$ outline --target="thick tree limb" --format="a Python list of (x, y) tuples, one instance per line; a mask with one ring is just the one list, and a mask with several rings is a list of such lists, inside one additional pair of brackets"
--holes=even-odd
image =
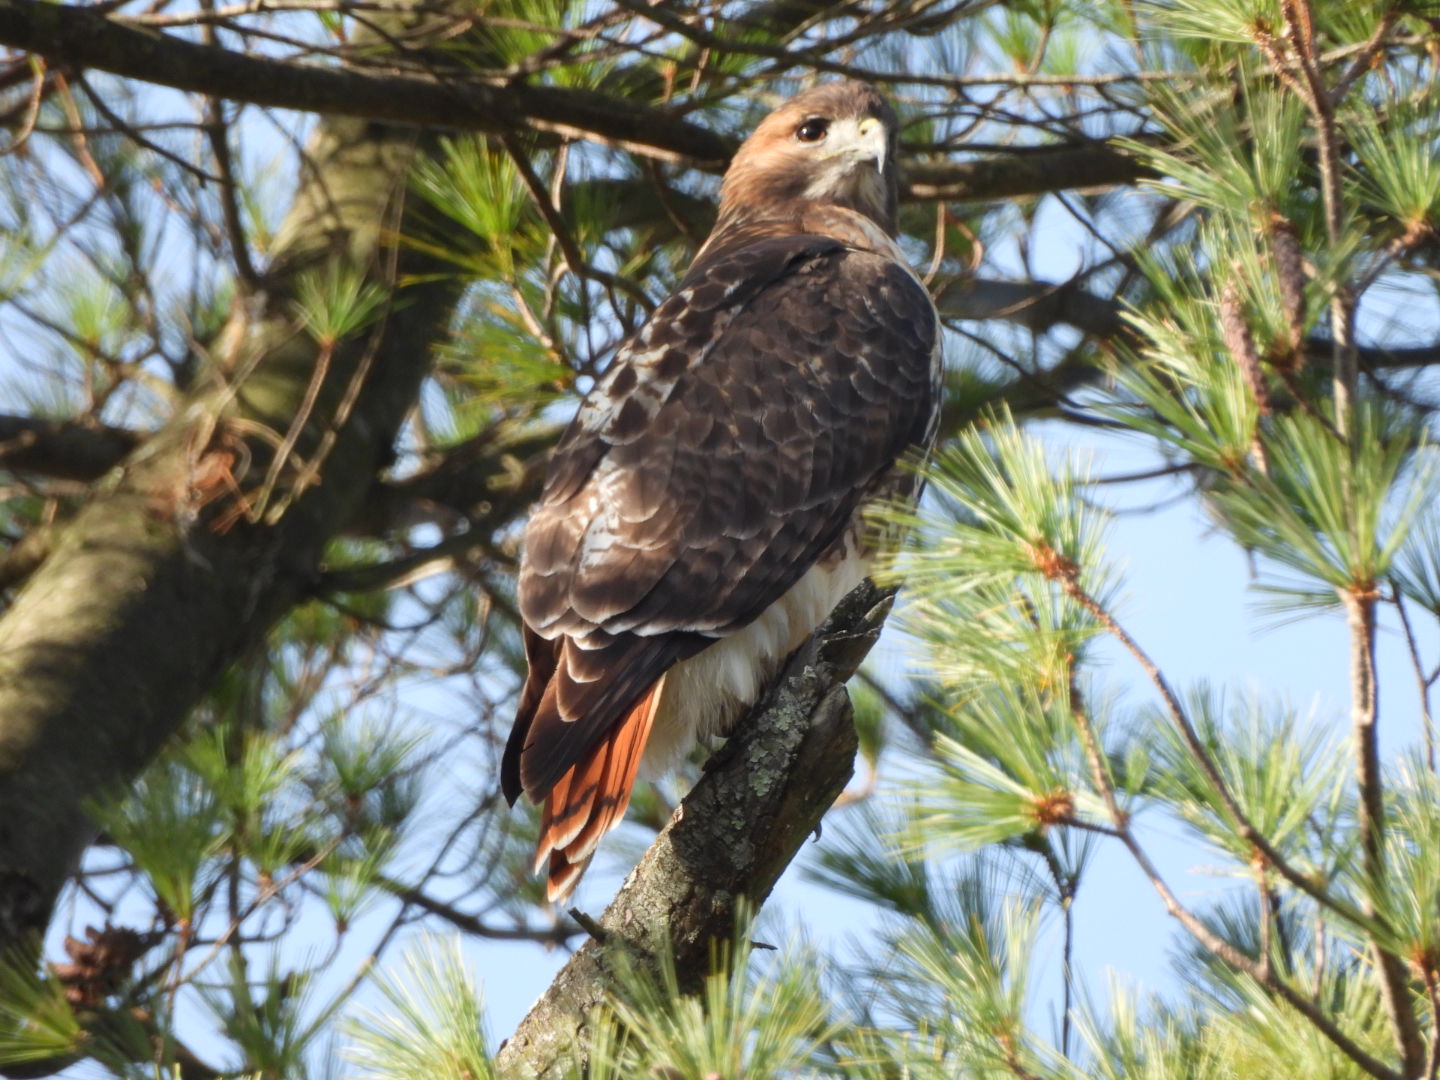
[(932, 161), (908, 163), (905, 168), (906, 198), (910, 201), (978, 201), (1039, 194), (1061, 190), (1083, 190), (1133, 184), (1140, 179), (1157, 175), (1133, 153), (1100, 140), (1086, 144), (1018, 148), (1012, 153), (994, 154), (963, 161)]
[[(1066, 325), (1100, 341), (1114, 341), (1125, 335), (1124, 305), (1116, 299), (1096, 294), (1086, 288), (1083, 279), (1063, 282), (1014, 281), (964, 277), (943, 288), (933, 299), (943, 318), (977, 321), (1001, 320), (1041, 333)], [(1361, 346), (1358, 350), (1362, 370), (1377, 372), (1420, 368), (1440, 363), (1440, 342), (1400, 348)], [(1327, 339), (1310, 338), (1304, 346), (1316, 364), (1324, 364), (1332, 345)]]
[[(477, 499), (490, 505), (478, 508), (488, 517), (497, 517), (496, 507), (517, 511), (527, 505), (534, 493), (533, 457), (551, 446), (558, 432), (537, 430), (501, 437), (492, 431), (448, 452), (433, 468), (405, 480), (376, 483), (354, 528), (376, 534), (418, 520), (413, 507), (418, 502), (439, 504), (461, 514), (473, 511)], [(943, 317), (974, 321), (1000, 320), (1040, 332), (1067, 325), (1099, 340), (1112, 340), (1123, 328), (1121, 303), (1087, 290), (1082, 281), (1050, 282), (963, 278), (949, 285), (934, 297)], [(92, 481), (116, 466), (146, 437), (140, 432), (88, 423), (0, 415), (0, 467), (56, 479)], [(1416, 369), (1440, 363), (1440, 343), (1400, 348), (1361, 346), (1358, 351), (1363, 371)], [(1319, 339), (1309, 342), (1308, 351), (1318, 357), (1330, 346)], [(632, 215), (624, 223), (634, 228), (644, 224)], [(635, 186), (636, 181), (605, 181), (609, 185)], [(653, 197), (648, 202), (649, 213), (655, 213)]]
[[(27, 0), (0, 0), (0, 44), (40, 54), (54, 63), (95, 69), (176, 89), (259, 105), (409, 124), (509, 135), (522, 126), (618, 146), (643, 155), (721, 172), (738, 143), (665, 110), (587, 90), (484, 80), (462, 70), (442, 79), (284, 61), (201, 45), (176, 37), (123, 25), (90, 8)], [(911, 166), (907, 200), (982, 201), (1052, 191), (1130, 183), (1146, 173), (1137, 158), (1102, 141), (1087, 145), (1034, 148), (965, 161), (919, 163)], [(811, 5), (794, 3), (775, 16), (795, 17)]]
[(741, 896), (758, 906), (850, 778), (857, 745), (845, 683), (877, 638), (893, 597), (866, 582), (850, 594), (793, 658), (767, 698), (737, 729), (624, 884), (598, 923), (605, 944), (592, 939), (575, 954), (501, 1051), (496, 1062), (503, 1077), (563, 1077), (574, 1053), (582, 1053), (588, 1015), (614, 987), (607, 962), (612, 950), (624, 949), (642, 966), (666, 949), (674, 956), (682, 987), (696, 990), (709, 970), (712, 942), (730, 938)]
[(53, 4), (39, 0), (0, 0), (0, 44), (45, 56), (52, 62), (96, 69), (154, 84), (253, 104), (411, 125), (421, 124), (503, 134), (527, 127), (611, 143), (653, 156), (723, 166), (733, 148), (731, 142), (698, 125), (665, 112), (583, 90), (485, 82), (461, 71), (447, 81), (402, 74), (384, 74), (270, 59), (197, 44), (181, 38), (125, 26), (88, 7)]
[(0, 415), (0, 468), (66, 480), (91, 481), (105, 474), (139, 444), (143, 437), (133, 432), (97, 424)]

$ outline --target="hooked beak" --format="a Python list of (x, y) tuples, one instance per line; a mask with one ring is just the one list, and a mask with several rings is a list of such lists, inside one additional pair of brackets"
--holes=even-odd
[(856, 131), (857, 138), (854, 147), (854, 152), (858, 160), (873, 160), (878, 171), (883, 173), (886, 163), (886, 156), (888, 148), (884, 125), (881, 120), (873, 117), (866, 117), (859, 122)]

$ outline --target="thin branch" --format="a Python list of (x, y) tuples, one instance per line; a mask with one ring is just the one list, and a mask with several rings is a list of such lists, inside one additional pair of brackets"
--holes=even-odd
[(1075, 656), (1067, 656), (1069, 702), (1071, 716), (1078, 732), (1091, 773), (1092, 784), (1101, 795), (1111, 819), (1121, 828), (1128, 828), (1129, 816), (1119, 805), (1110, 771), (1092, 724), (1078, 684), (1078, 667)]
[(1384, 803), (1377, 734), (1378, 702), (1374, 655), (1376, 630), (1375, 607), (1377, 599), (1373, 591), (1359, 593), (1347, 589), (1342, 595), (1350, 634), (1350, 676), (1352, 703), (1352, 725), (1356, 748), (1357, 780), (1360, 796), (1357, 806), (1357, 820), (1363, 847), (1365, 871), (1372, 889), (1381, 887), (1383, 879)]
[(240, 210), (237, 184), (229, 142), (228, 128), (221, 100), (212, 97), (207, 101), (205, 111), (205, 132), (210, 144), (219, 178), (218, 191), (224, 223), (238, 283), (242, 293), (251, 294), (259, 287), (260, 279), (250, 255), (246, 231)]
[(1202, 471), (1202, 467), (1192, 462), (1162, 466), (1126, 473), (1094, 477), (1088, 482), (1094, 485), (1110, 485), (1140, 482), (1189, 474)]
[(1084, 607), (1125, 649), (1140, 666), (1159, 693), (1166, 711), (1180, 732), (1185, 745), (1220, 800), (1241, 838), (1256, 848), (1285, 879), (1322, 905), (1361, 927), (1369, 928), (1376, 922), (1374, 917), (1330, 893), (1324, 886), (1296, 869), (1252, 823), (1242, 809), (1164, 674), (1108, 611), (1079, 584), (1077, 568), (1067, 566), (1056, 569), (1055, 575), (1069, 595)]
[[(1430, 693), (1433, 680), (1426, 677), (1418, 645), (1401, 589), (1392, 580), (1392, 599), (1400, 620), (1417, 685), (1417, 691), (1422, 717), (1422, 734), (1427, 766), (1433, 774), (1436, 770), (1436, 743), (1434, 722), (1431, 706)], [(1436, 1024), (1440, 1024), (1439, 1016)]]
[[(146, 137), (139, 128), (131, 124), (109, 107), (103, 96), (92, 87), (80, 71), (74, 75), (75, 80), (84, 91), (92, 105), (112, 126), (113, 131), (124, 135), (136, 143), (191, 175), (203, 183), (219, 182), (218, 178), (155, 141)], [(73, 137), (82, 137), (91, 130), (73, 120), (66, 132)]]
[(1272, 950), (1272, 914), (1264, 865), (1255, 866), (1255, 871), (1259, 912), (1259, 959), (1260, 969), (1265, 978), (1269, 979), (1273, 975), (1271, 962)]
[[(934, 298), (943, 318), (970, 320), (1002, 320), (1041, 334), (1061, 325), (1071, 327), (1101, 340), (1117, 341), (1128, 331), (1122, 317), (1123, 305), (1118, 299), (1087, 290), (1088, 272), (1063, 282), (1035, 281), (1009, 281), (986, 278), (962, 278), (943, 287)], [(1394, 349), (1383, 346), (1359, 346), (1356, 353), (1364, 369), (1371, 371), (1396, 371), (1426, 368), (1440, 363), (1440, 342)], [(1334, 346), (1330, 339), (1313, 337), (1304, 341), (1304, 351), (1310, 358), (1322, 356)]]
[[(433, 77), (286, 61), (210, 47), (109, 18), (89, 7), (28, 0), (0, 0), (0, 44), (45, 56), (55, 62), (230, 100), (315, 113), (503, 135), (524, 128), (620, 147), (647, 158), (681, 162), (715, 172), (723, 170), (737, 142), (694, 123), (673, 111), (578, 88), (526, 84), (456, 69)], [(988, 200), (1057, 190), (1125, 185), (1152, 173), (1131, 153), (1101, 141), (1051, 147), (1020, 148), (977, 160), (914, 163), (907, 171), (911, 183), (904, 196), (910, 200)]]
[(416, 907), (449, 923), (467, 934), (490, 940), (517, 941), (529, 941), (547, 945), (565, 946), (575, 937), (585, 932), (581, 927), (561, 921), (552, 926), (540, 929), (492, 927), (479, 918), (428, 894), (418, 887), (407, 885), (397, 880), (382, 875), (374, 879), (377, 885), (405, 903)]
[(500, 140), (559, 247), (567, 269), (578, 277), (598, 282), (609, 289), (624, 291), (639, 303), (647, 313), (654, 311), (654, 302), (637, 283), (627, 277), (601, 270), (585, 259), (561, 213), (559, 202), (554, 202), (543, 181), (535, 171), (528, 155), (511, 134), (502, 134)]
[[(826, 54), (835, 52), (845, 39), (826, 39), (819, 48), (804, 49), (714, 33), (707, 30), (699, 21), (685, 18), (660, 5), (640, 0), (616, 0), (617, 5), (707, 50), (734, 55), (749, 55), (784, 61), (776, 73), (799, 67), (879, 84), (899, 83), (939, 87), (956, 90), (986, 87), (1052, 87), (1066, 89), (1082, 86), (1091, 87), (1139, 84), (1150, 82), (1171, 82), (1186, 77), (1173, 72), (1147, 71), (1068, 75), (1038, 74), (1032, 71), (957, 75), (937, 73), (883, 71), (829, 59)], [(875, 30), (864, 27), (863, 34), (873, 34)]]
[(32, 91), (26, 106), (26, 112), (19, 129), (6, 146), (0, 149), (0, 157), (7, 156), (19, 150), (24, 146), (35, 129), (44, 95), (46, 83), (46, 67), (43, 58), (31, 57), (30, 64), (33, 74)]
[(457, 70), (446, 82), (405, 74), (378, 75), (364, 71), (275, 60), (202, 45), (146, 29), (128, 27), (87, 7), (28, 0), (0, 0), (0, 44), (49, 57), (55, 62), (96, 69), (158, 85), (261, 105), (408, 124), (427, 124), (502, 134), (528, 125), (541, 130), (608, 143), (648, 155), (721, 167), (732, 151), (732, 141), (670, 113), (588, 91), (544, 86), (499, 85)]
[(408, 555), (384, 562), (322, 573), (315, 581), (315, 594), (320, 595), (348, 592), (368, 592), (401, 588), (453, 568), (458, 555), (489, 542), (489, 537), (467, 531), (443, 539), (432, 545)]
[(1122, 831), (1121, 839), (1162, 900), (1168, 914), (1177, 919), (1193, 938), (1221, 960), (1273, 992), (1303, 1016), (1353, 1062), (1376, 1080), (1405, 1080), (1404, 1076), (1367, 1052), (1344, 1032), (1318, 1005), (1302, 995), (1272, 971), (1263, 971), (1259, 963), (1219, 936), (1180, 902), (1131, 832), (1127, 829)]
[(178, 12), (151, 12), (135, 15), (116, 15), (115, 21), (131, 25), (161, 29), (225, 23), (241, 17), (293, 11), (342, 13), (370, 11), (398, 14), (443, 14), (458, 18), (452, 7), (443, 3), (389, 3), (378, 0), (247, 0), (247, 2), (226, 5), (207, 10), (190, 10)]
[[(1351, 638), (1351, 663), (1352, 721), (1359, 794), (1357, 802), (1357, 822), (1362, 841), (1363, 863), (1369, 891), (1373, 893), (1387, 888), (1384, 854), (1384, 811), (1383, 780), (1378, 747), (1378, 691), (1375, 666), (1376, 606), (1378, 598), (1373, 589), (1362, 592), (1353, 589), (1342, 592)], [(1412, 1001), (1405, 962), (1370, 933), (1370, 946), (1375, 955), (1381, 978), (1382, 995), (1395, 1032), (1397, 1047), (1405, 1063), (1406, 1075), (1417, 1075), (1424, 1060), (1424, 1047)], [(1368, 901), (1364, 902), (1368, 914), (1374, 914)]]
[[(1267, 34), (1262, 34), (1259, 42), (1286, 83), (1292, 87), (1310, 112), (1317, 133), (1318, 169), (1327, 239), (1332, 250), (1340, 250), (1342, 235), (1342, 167), (1339, 131), (1334, 110), (1341, 97), (1327, 89), (1314, 50), (1314, 19), (1309, 0), (1283, 0), (1288, 50)], [(1359, 374), (1354, 338), (1354, 313), (1356, 298), (1347, 287), (1336, 287), (1331, 300), (1331, 329), (1333, 341), (1333, 386), (1336, 428), (1346, 433)], [(1374, 41), (1382, 40), (1388, 27), (1388, 16)]]
[(453, 526), (458, 520), (469, 523), (471, 531), (487, 535), (525, 510), (539, 495), (550, 451), (563, 431), (560, 425), (535, 424), (516, 428), (503, 422), (468, 440), (439, 452), (425, 470), (402, 480), (375, 482), (365, 500), (365, 506), (350, 530), (358, 534), (399, 534), (414, 524), (440, 517)]
[(1074, 928), (1073, 905), (1077, 890), (1076, 876), (1065, 872), (1050, 843), (1041, 836), (1034, 848), (1041, 855), (1055, 888), (1062, 915), (1062, 947), (1061, 964), (1062, 986), (1061, 1021), (1061, 1052), (1063, 1057), (1070, 1058), (1074, 980), (1073, 960)]
[[(1098, 744), (1087, 712), (1082, 706), (1077, 708), (1072, 678), (1072, 712), (1091, 766), (1093, 777), (1115, 825), (1112, 835), (1123, 843), (1160, 897), (1167, 911), (1206, 949), (1232, 967), (1248, 975), (1292, 1005), (1352, 1060), (1377, 1080), (1404, 1080), (1401, 1076), (1370, 1055), (1351, 1039), (1314, 1003), (1300, 995), (1273, 971), (1267, 958), (1259, 962), (1241, 952), (1214, 932), (1178, 900), (1133, 833), (1128, 816), (1118, 805), (1113, 786), (1098, 750)], [(1134, 656), (1138, 650), (1119, 627), (1077, 584), (1066, 589), (1094, 615), (1116, 632)], [(1160, 674), (1141, 652), (1141, 663), (1160, 680), (1163, 695), (1174, 701)], [(1180, 713), (1181, 728), (1189, 733), (1189, 723)], [(1211, 781), (1229, 798), (1217, 777)], [(1202, 767), (1208, 763), (1208, 756), (1202, 760)]]
[(1387, 38), (1397, 19), (1397, 11), (1393, 9), (1383, 11), (1370, 38), (1358, 47), (1351, 64), (1330, 90), (1331, 101), (1337, 104), (1346, 96), (1356, 82), (1367, 72), (1373, 69), (1378, 55), (1385, 50)]

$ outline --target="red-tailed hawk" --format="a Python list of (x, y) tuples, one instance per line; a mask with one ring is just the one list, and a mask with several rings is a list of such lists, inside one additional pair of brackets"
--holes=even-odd
[(521, 793), (545, 803), (535, 870), (548, 866), (549, 898), (567, 896), (590, 860), (599, 838), (622, 820), (641, 759), (661, 767), (703, 735), (722, 734), (757, 700), (782, 662), (866, 574), (870, 563), (861, 509), (903, 484), (897, 460), (933, 437), (939, 394), (939, 328), (934, 306), (895, 243), (897, 118), (882, 96), (866, 84), (836, 81), (803, 93), (771, 113), (739, 149), (723, 181), (718, 223), (678, 288), (625, 347), (585, 401), (560, 442), (525, 536), (518, 592), (529, 671), (502, 764), (502, 789), (512, 805)]

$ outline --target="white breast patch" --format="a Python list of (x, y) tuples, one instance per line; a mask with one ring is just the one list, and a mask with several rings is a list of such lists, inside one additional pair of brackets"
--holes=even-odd
[(725, 735), (758, 698), (783, 662), (834, 609), (835, 605), (868, 575), (872, 560), (859, 544), (851, 541), (842, 557), (819, 560), (786, 594), (746, 627), (716, 642), (697, 655), (673, 667), (666, 675), (660, 703), (642, 763), (642, 775), (653, 778), (666, 770), (700, 738)]

